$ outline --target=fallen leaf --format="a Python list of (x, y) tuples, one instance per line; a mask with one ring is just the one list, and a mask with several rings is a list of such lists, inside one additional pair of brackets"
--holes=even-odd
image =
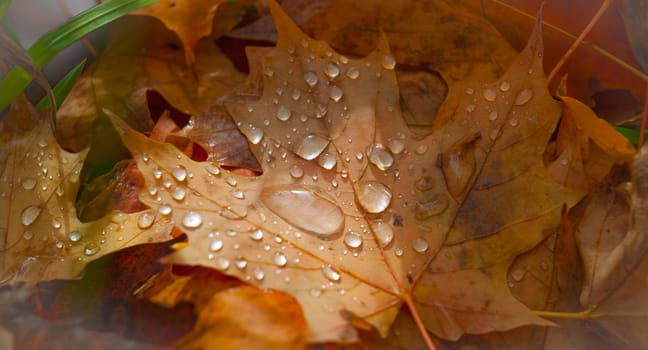
[(0, 216), (0, 243), (3, 254), (0, 263), (0, 283), (20, 281), (36, 281), (77, 277), (87, 263), (110, 252), (141, 243), (164, 241), (170, 239), (171, 228), (167, 219), (150, 210), (134, 214), (113, 212), (93, 222), (83, 223), (77, 218), (74, 204), (79, 184), (79, 176), (86, 152), (68, 153), (59, 146), (52, 134), (49, 123), (45, 123), (29, 103), (22, 100), (13, 105), (9, 116), (1, 122), (0, 131)]
[[(208, 163), (198, 163), (175, 151), (173, 146), (150, 140), (113, 115), (112, 121), (135, 159), (149, 187), (159, 189), (154, 197), (144, 193), (140, 200), (154, 208), (174, 207), (168, 215), (189, 235), (189, 245), (167, 259), (176, 264), (209, 266), (251, 283), (288, 292), (300, 302), (309, 325), (309, 342), (352, 342), (358, 339), (352, 325), (361, 321), (373, 325), (384, 336), (404, 301), (432, 333), (448, 339), (456, 339), (463, 334), (506, 330), (526, 324), (549, 325), (511, 295), (505, 275), (516, 256), (540, 244), (559, 225), (563, 204), (573, 205), (584, 193), (564, 188), (546, 176), (541, 157), (559, 116), (560, 105), (548, 94), (541, 67), (542, 46), (539, 31), (501, 79), (492, 83), (471, 82), (453, 116), (424, 140), (415, 140), (399, 114), (394, 61), (383, 38), (376, 51), (361, 59), (350, 59), (334, 52), (325, 43), (305, 37), (274, 2), (270, 2), (279, 31), (279, 44), (260, 59), (264, 89), (260, 101), (225, 103), (265, 171), (258, 177), (242, 177)], [(172, 195), (179, 190), (185, 194), (179, 199)]]

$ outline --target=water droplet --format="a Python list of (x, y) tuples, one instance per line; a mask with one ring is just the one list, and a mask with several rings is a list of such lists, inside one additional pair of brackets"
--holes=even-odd
[(532, 99), (533, 95), (533, 91), (529, 89), (522, 89), (518, 94), (515, 99), (514, 104), (515, 106), (523, 105), (527, 103)]
[(337, 77), (339, 75), (340, 71), (338, 66), (332, 63), (328, 63), (325, 68), (324, 71), (324, 72), (328, 77), (332, 79)]
[(304, 174), (304, 172), (302, 168), (297, 165), (293, 165), (290, 169), (289, 172), (292, 177), (296, 179), (297, 179), (301, 178)]
[(230, 265), (230, 263), (228, 259), (224, 257), (220, 257), (215, 261), (214, 266), (215, 268), (221, 271), (224, 271), (228, 269)]
[(336, 270), (330, 265), (326, 265), (322, 267), (322, 272), (325, 277), (329, 280), (333, 282), (337, 282), (340, 281), (341, 277), (340, 273)]
[(199, 213), (192, 211), (188, 211), (184, 216), (182, 222), (183, 226), (187, 228), (195, 228), (199, 227), (202, 223), (202, 217)]
[(309, 294), (313, 297), (318, 297), (322, 294), (322, 290), (318, 288), (312, 288), (309, 292)]
[(423, 155), (427, 152), (428, 148), (428, 146), (424, 144), (416, 147), (415, 152), (418, 155)]
[(383, 248), (390, 244), (393, 240), (394, 236), (394, 232), (393, 228), (390, 224), (380, 221), (373, 221), (375, 222), (370, 222), (371, 228), (378, 240), (380, 244)]
[(183, 180), (184, 182), (187, 177), (187, 171), (185, 167), (181, 165), (177, 165), (179, 166), (175, 166), (172, 170), (172, 174), (174, 178), (178, 181), (182, 182)]
[(392, 197), (392, 193), (386, 185), (376, 181), (370, 181), (368, 182), (363, 182), (358, 185), (357, 196), (358, 201), (365, 210), (370, 213), (381, 213), (389, 206)]
[(69, 240), (72, 242), (78, 242), (81, 240), (82, 236), (81, 232), (74, 230), (76, 231), (71, 231), (68, 236)]
[(301, 91), (298, 89), (293, 89), (292, 94), (291, 92), (290, 97), (292, 97), (293, 101), (299, 101), (299, 99), (301, 96)]
[(264, 232), (260, 229), (257, 229), (255, 230), (249, 234), (249, 236), (252, 240), (257, 241), (258, 241), (262, 240), (264, 236)]
[(41, 208), (37, 206), (32, 205), (25, 208), (23, 210), (21, 214), (21, 222), (24, 226), (28, 226), (34, 223), (35, 220), (37, 219), (41, 212)]
[(360, 73), (358, 69), (354, 67), (349, 67), (346, 73), (346, 76), (351, 79), (353, 80), (358, 78)]
[(308, 134), (298, 143), (294, 146), (294, 152), (303, 159), (310, 160), (314, 159), (319, 156), (328, 145), (330, 141), (325, 137), (318, 134)]
[(467, 95), (473, 95), (474, 93), (474, 89), (469, 87), (468, 87), (464, 90)]
[(87, 244), (84, 249), (84, 253), (86, 256), (90, 256), (94, 255), (100, 251), (100, 246), (93, 242), (88, 244)]
[(185, 197), (186, 196), (186, 192), (184, 188), (180, 187), (175, 187), (171, 192), (171, 197), (178, 201), (182, 201)]
[(353, 248), (357, 248), (361, 246), (363, 242), (363, 238), (362, 237), (359, 233), (354, 231), (349, 231), (351, 232), (347, 232), (344, 236), (344, 242), (348, 247)]
[(498, 129), (494, 129), (489, 132), (489, 138), (492, 140), (496, 140), (499, 135), (499, 131)]
[(476, 135), (468, 140), (463, 140), (456, 143), (447, 150), (441, 157), (441, 165), (447, 187), (450, 192), (454, 197), (458, 197), (466, 187), (470, 181), (475, 171), (476, 166), (475, 153), (475, 142), (479, 139)]
[(38, 142), (38, 146), (42, 148), (44, 148), (48, 146), (48, 143), (44, 140), (39, 140)]
[(491, 121), (495, 121), (498, 117), (499, 116), (497, 111), (491, 111), (488, 116), (488, 119)]
[(517, 282), (520, 282), (524, 277), (526, 273), (526, 270), (519, 268), (515, 268), (511, 273), (511, 278)]
[(152, 173), (155, 179), (160, 179), (162, 175), (162, 171), (158, 168), (154, 168), (152, 171)]
[(302, 230), (319, 235), (330, 235), (338, 233), (343, 229), (345, 218), (344, 214), (333, 198), (315, 188), (310, 186), (294, 185), (279, 186), (266, 188), (261, 191), (260, 198), (264, 205), (277, 215), (290, 224)]
[(30, 178), (24, 178), (22, 182), (22, 187), (26, 190), (31, 190), (36, 187), (36, 182), (34, 179)]
[(242, 270), (246, 268), (248, 263), (246, 259), (241, 257), (234, 259), (234, 264), (237, 268)]
[(258, 281), (262, 281), (265, 277), (265, 273), (261, 267), (256, 267), (253, 272), (254, 278)]
[(54, 229), (60, 229), (62, 226), (62, 224), (60, 220), (55, 218), (54, 220), (53, 218), (51, 224)]
[(335, 86), (331, 86), (329, 90), (329, 95), (330, 99), (336, 102), (338, 102), (342, 99), (343, 95), (343, 94), (342, 90), (338, 87), (334, 85)]
[(433, 216), (439, 215), (447, 209), (449, 205), (449, 200), (448, 196), (444, 193), (436, 193), (427, 198), (424, 202), (417, 202), (415, 209), (415, 215), (416, 219), (420, 220), (424, 220)]
[(246, 133), (245, 133), (248, 139), (253, 145), (257, 145), (262, 140), (264, 136), (264, 131), (259, 128), (253, 127), (249, 129), (248, 129)]
[(227, 184), (234, 187), (235, 186), (237, 185), (237, 179), (231, 176), (228, 176), (224, 179)]
[(287, 259), (283, 253), (279, 252), (275, 252), (272, 259), (274, 264), (280, 267), (285, 267), (287, 263)]
[(304, 80), (307, 84), (308, 86), (312, 88), (313, 87), (317, 84), (319, 79), (318, 78), (317, 74), (311, 71), (308, 71), (304, 73)]
[(564, 166), (568, 165), (569, 161), (570, 160), (566, 157), (562, 157), (560, 161), (560, 165)]
[(154, 214), (150, 212), (144, 212), (139, 216), (137, 224), (140, 229), (147, 229), (152, 226), (156, 218)]
[(28, 241), (32, 239), (34, 235), (32, 231), (27, 230), (23, 232), (23, 239), (27, 240)]
[(424, 253), (428, 250), (429, 246), (428, 242), (423, 238), (420, 237), (415, 239), (412, 242), (412, 248), (418, 253)]
[(519, 120), (515, 117), (511, 117), (509, 120), (509, 125), (513, 127), (517, 126), (519, 124)]
[(274, 74), (273, 70), (271, 69), (272, 68), (267, 66), (263, 68), (263, 71), (264, 75), (269, 76), (267, 77), (272, 77)]
[(212, 252), (216, 252), (221, 250), (222, 249), (224, 245), (223, 241), (219, 239), (214, 239), (216, 240), (212, 240), (209, 246), (209, 250)]
[(392, 70), (394, 69), (396, 65), (396, 61), (393, 56), (389, 54), (384, 54), (386, 55), (383, 55), (381, 62), (383, 68), (388, 70)]
[(167, 215), (171, 214), (172, 210), (173, 210), (171, 206), (164, 204), (162, 205), (160, 205), (158, 209), (158, 212), (163, 215)]
[(245, 196), (244, 192), (239, 189), (234, 189), (231, 193), (233, 197), (237, 198), (238, 199), (244, 199), (245, 197)]
[(280, 105), (277, 110), (276, 116), (277, 118), (278, 119), (282, 121), (286, 121), (290, 119), (291, 115), (291, 110), (283, 105)]
[(488, 88), (487, 88), (483, 90), (483, 95), (484, 99), (490, 102), (492, 102), (496, 100), (497, 96), (497, 94), (495, 90)]
[(387, 170), (393, 165), (394, 161), (393, 157), (390, 151), (385, 148), (380, 144), (374, 144), (367, 150), (368, 160), (373, 164), (379, 169), (383, 171)]
[(403, 141), (399, 139), (392, 139), (388, 142), (387, 146), (392, 153), (395, 154), (400, 154), (404, 149), (405, 145)]
[(511, 87), (510, 83), (507, 81), (502, 81), (501, 83), (500, 81), (499, 87), (500, 91), (505, 92), (509, 91)]
[(330, 170), (334, 168), (337, 162), (337, 158), (333, 154), (327, 153), (323, 153), (318, 159), (318, 163), (321, 167), (325, 169)]
[(476, 109), (476, 106), (473, 104), (467, 104), (465, 108), (466, 112), (471, 113)]

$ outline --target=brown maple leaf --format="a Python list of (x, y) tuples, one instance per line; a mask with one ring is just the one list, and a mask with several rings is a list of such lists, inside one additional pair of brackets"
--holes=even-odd
[(499, 81), (490, 83), (470, 82), (454, 115), (423, 139), (416, 139), (402, 120), (394, 68), (396, 63), (383, 38), (376, 51), (362, 59), (350, 59), (333, 51), (327, 44), (305, 36), (274, 2), (270, 2), (279, 32), (278, 45), (259, 58), (260, 70), (249, 79), (263, 79), (263, 93), (259, 101), (225, 103), (241, 131), (246, 136), (265, 173), (256, 177), (239, 176), (210, 163), (195, 163), (172, 146), (150, 140), (114, 116), (112, 120), (154, 194), (142, 193), (140, 200), (158, 210), (189, 235), (189, 245), (167, 260), (177, 264), (208, 266), (257, 285), (289, 292), (302, 304), (309, 326), (309, 340), (347, 342), (358, 340), (352, 324), (369, 323), (385, 336), (401, 305), (407, 303), (417, 324), (446, 339), (456, 339), (463, 334), (505, 330), (525, 324), (549, 325), (512, 296), (506, 281), (507, 270), (516, 256), (540, 244), (559, 225), (563, 204), (573, 205), (583, 193), (560, 186), (547, 176), (541, 157), (559, 117), (560, 106), (547, 92), (541, 66), (542, 46), (539, 30), (533, 34), (529, 44)]

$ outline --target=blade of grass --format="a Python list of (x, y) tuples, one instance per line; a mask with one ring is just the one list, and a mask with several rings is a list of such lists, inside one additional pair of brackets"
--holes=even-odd
[[(68, 72), (53, 88), (53, 93), (56, 101), (56, 105), (60, 106), (63, 102), (71, 90), (84, 68), (86, 61), (87, 60), (83, 60)], [(49, 99), (44, 97), (44, 98), (40, 100), (38, 104), (36, 105), (37, 109), (42, 110), (50, 106), (50, 102)]]
[(640, 137), (640, 131), (632, 129), (621, 127), (614, 127), (615, 131), (616, 130), (630, 141), (633, 145), (637, 145), (639, 141)]
[(1, 21), (5, 18), (7, 10), (11, 2), (11, 0), (0, 0), (0, 21)]
[[(28, 51), (33, 60), (38, 67), (42, 68), (59, 52), (89, 33), (114, 20), (139, 8), (155, 3), (160, 0), (111, 0), (91, 8), (77, 15), (56, 29), (43, 35)], [(32, 79), (24, 71), (14, 68), (0, 83), (0, 111), (8, 106), (29, 83)]]

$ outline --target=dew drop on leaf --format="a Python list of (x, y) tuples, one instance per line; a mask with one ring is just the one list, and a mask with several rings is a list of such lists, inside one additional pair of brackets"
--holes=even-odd
[(337, 282), (340, 281), (341, 277), (340, 273), (336, 270), (330, 265), (326, 265), (322, 267), (322, 272), (324, 276), (324, 277), (333, 282)]
[[(276, 117), (281, 121), (288, 121), (290, 118), (292, 113), (290, 109), (283, 105), (280, 105), (277, 110)], [(300, 91), (298, 90), (293, 90), (298, 93)], [(294, 92), (293, 95), (294, 97)]]
[(209, 250), (212, 252), (216, 252), (221, 250), (223, 248), (224, 244), (222, 240), (218, 239), (213, 239), (215, 240), (212, 240), (209, 246)]
[(412, 247), (416, 253), (424, 253), (428, 250), (429, 246), (428, 242), (423, 238), (420, 237), (415, 239), (412, 242)]
[(293, 165), (289, 170), (290, 175), (294, 178), (297, 179), (303, 177), (304, 173), (303, 169), (297, 165)]
[(509, 91), (511, 87), (510, 83), (507, 81), (502, 81), (501, 83), (500, 81), (499, 87), (500, 91), (505, 92)]
[(152, 171), (153, 177), (156, 179), (160, 179), (162, 176), (162, 170), (161, 170), (158, 168), (154, 168)]
[(252, 231), (249, 236), (252, 240), (257, 241), (258, 241), (262, 240), (264, 236), (264, 232), (260, 229), (255, 229), (257, 230)]
[(395, 154), (399, 154), (403, 152), (405, 145), (403, 141), (399, 139), (392, 139), (388, 142), (387, 146), (392, 153)]
[(441, 158), (441, 165), (447, 187), (451, 194), (455, 197), (459, 196), (464, 190), (475, 172), (476, 164), (474, 148), (475, 146), (474, 142), (476, 139), (466, 141), (460, 141), (451, 147)]
[(327, 170), (330, 170), (334, 168), (337, 162), (337, 158), (333, 155), (329, 153), (323, 153), (318, 159), (318, 164), (323, 168)]
[(202, 223), (202, 217), (199, 213), (192, 211), (188, 211), (184, 216), (182, 220), (182, 224), (187, 228), (195, 228), (199, 227)]
[(214, 175), (219, 175), (220, 173), (220, 168), (216, 165), (212, 163), (206, 163), (205, 166), (205, 168), (209, 174)]
[(375, 145), (370, 146), (367, 152), (368, 157), (369, 161), (373, 164), (379, 169), (383, 171), (387, 170), (393, 165), (394, 161), (393, 156), (389, 150), (385, 149), (382, 145), (378, 144), (373, 144)]
[(433, 216), (438, 215), (442, 213), (448, 208), (449, 204), (449, 200), (448, 196), (444, 193), (436, 193), (432, 194), (422, 202), (417, 202), (415, 209), (415, 215), (416, 219), (420, 220), (424, 220)]
[(21, 214), (21, 222), (24, 226), (28, 226), (34, 223), (34, 222), (39, 216), (42, 210), (40, 207), (32, 205), (25, 208), (23, 210)]
[(363, 242), (362, 236), (357, 232), (353, 231), (348, 231), (344, 236), (344, 240), (343, 238), (345, 245), (346, 245), (351, 248), (357, 248), (361, 246)]
[(349, 67), (346, 73), (346, 76), (350, 79), (354, 80), (358, 78), (360, 74), (359, 70), (357, 68), (353, 67)]
[(181, 165), (177, 165), (179, 166), (175, 166), (172, 170), (172, 174), (173, 176), (176, 180), (181, 182), (186, 180), (187, 176), (187, 171), (185, 167)]
[(336, 102), (338, 102), (342, 99), (343, 95), (343, 91), (338, 87), (334, 85), (335, 86), (331, 86), (329, 90), (329, 95), (330, 99)]
[(533, 95), (533, 91), (529, 89), (522, 89), (515, 98), (514, 105), (518, 106), (523, 105), (527, 103), (532, 99)]
[(224, 257), (219, 257), (214, 264), (215, 268), (221, 271), (224, 271), (228, 269), (230, 265), (230, 263), (228, 259)]
[(69, 233), (68, 237), (71, 242), (78, 242), (81, 240), (82, 236), (81, 232), (74, 230)]
[(254, 145), (259, 144), (263, 138), (264, 136), (264, 132), (260, 128), (252, 127), (246, 132), (246, 135), (249, 141)]
[(164, 204), (162, 205), (160, 205), (158, 209), (158, 212), (163, 215), (167, 215), (171, 214), (172, 210), (173, 210), (171, 206)]
[(274, 264), (277, 266), (281, 267), (285, 267), (287, 263), (287, 260), (284, 254), (280, 252), (275, 252), (272, 259)]
[(365, 210), (370, 213), (381, 213), (389, 206), (392, 196), (391, 190), (385, 185), (376, 181), (369, 181), (367, 182), (363, 182), (358, 185), (357, 196), (358, 201)]
[(265, 206), (288, 223), (298, 228), (313, 234), (326, 236), (338, 233), (344, 228), (344, 213), (334, 200), (314, 187), (298, 185), (286, 185), (266, 188), (261, 191), (260, 198)]
[(389, 54), (384, 54), (386, 55), (383, 55), (381, 62), (383, 68), (388, 70), (392, 70), (394, 69), (396, 65), (396, 61), (393, 56)]
[(172, 198), (178, 201), (181, 201), (185, 199), (186, 193), (185, 189), (181, 187), (175, 187), (171, 192), (171, 194)]
[(32, 239), (34, 235), (32, 231), (27, 230), (23, 232), (23, 239), (27, 240), (28, 241)]
[(237, 268), (242, 270), (246, 268), (248, 263), (246, 259), (241, 257), (234, 259), (234, 264)]
[(301, 139), (295, 146), (294, 151), (297, 155), (306, 160), (310, 160), (314, 159), (319, 156), (328, 145), (330, 141), (325, 137), (318, 134), (308, 134)]
[(245, 197), (245, 196), (244, 192), (239, 189), (234, 189), (231, 193), (234, 198), (240, 199), (244, 199)]
[(26, 178), (22, 180), (22, 185), (23, 189), (27, 190), (31, 190), (36, 187), (36, 182), (34, 179), (30, 178)]
[(294, 101), (298, 101), (300, 99), (301, 95), (301, 91), (298, 89), (293, 89), (291, 96)]
[(491, 121), (495, 121), (498, 117), (499, 116), (497, 111), (491, 111), (488, 115), (488, 119)]
[(232, 177), (233, 176), (229, 176), (225, 178), (225, 182), (229, 185), (234, 187), (235, 186), (237, 185), (237, 181), (236, 178)]
[(265, 278), (265, 274), (264, 270), (260, 267), (256, 267), (253, 272), (254, 277), (257, 281), (261, 281)]
[(88, 244), (87, 244), (84, 249), (84, 253), (86, 256), (90, 256), (94, 255), (100, 251), (100, 246), (93, 242)]
[(338, 66), (337, 65), (332, 63), (328, 63), (325, 68), (324, 71), (324, 72), (328, 77), (332, 79), (337, 77), (338, 76), (339, 76), (340, 71)]
[(152, 226), (155, 220), (155, 215), (150, 212), (144, 212), (139, 216), (137, 224), (140, 229), (146, 229)]
[(374, 233), (380, 244), (383, 248), (389, 245), (393, 241), (394, 235), (394, 231), (391, 225), (382, 221), (374, 221), (370, 222), (371, 228)]
[(313, 87), (317, 84), (319, 79), (318, 78), (317, 74), (311, 71), (307, 71), (306, 73), (305, 71), (303, 78), (307, 85), (312, 88)]
[(313, 297), (318, 297), (322, 294), (322, 290), (318, 288), (312, 288), (309, 292), (309, 294)]
[(519, 282), (523, 279), (526, 273), (526, 270), (519, 268), (515, 268), (511, 273), (511, 277), (514, 281)]
[(490, 88), (487, 88), (483, 90), (483, 96), (486, 101), (493, 102), (496, 100), (497, 96), (497, 95), (496, 91)]

